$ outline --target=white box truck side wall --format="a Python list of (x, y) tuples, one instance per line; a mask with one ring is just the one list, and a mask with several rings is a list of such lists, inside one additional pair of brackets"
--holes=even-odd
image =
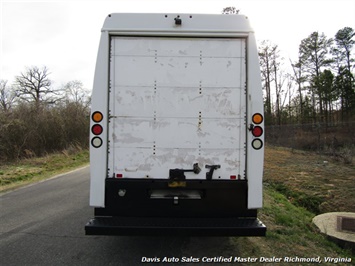
[[(247, 137), (247, 151), (246, 155), (247, 167), (246, 171), (248, 178), (248, 209), (257, 209), (262, 207), (263, 197), (262, 199), (263, 192), (262, 187), (264, 156), (264, 133), (259, 136), (254, 136), (253, 132), (248, 132)], [(248, 117), (247, 126), (257, 126), (264, 130), (264, 119), (257, 121), (253, 121), (253, 116), (257, 114), (264, 114), (263, 105), (264, 107), (261, 83), (260, 67), (257, 50), (256, 40), (253, 32), (250, 31), (248, 39), (247, 81), (247, 119)], [(260, 145), (260, 147), (255, 148), (256, 145)]]
[[(91, 121), (90, 142), (90, 206), (103, 207), (105, 206), (104, 200), (105, 188), (105, 179), (107, 175), (107, 152), (108, 154), (107, 145), (107, 134), (108, 120), (108, 97), (109, 79), (108, 81), (109, 73), (109, 51), (110, 47), (109, 42), (109, 35), (107, 31), (103, 31), (101, 35), (95, 71), (95, 75), (92, 94), (92, 104), (91, 109), (96, 111), (92, 111)], [(94, 125), (101, 125), (104, 130), (100, 135), (94, 134), (93, 129)], [(94, 121), (93, 116), (94, 112), (98, 112), (102, 114), (102, 119), (100, 120)]]

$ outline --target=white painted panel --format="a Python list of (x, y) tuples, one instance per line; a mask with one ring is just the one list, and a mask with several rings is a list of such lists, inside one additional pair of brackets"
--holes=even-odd
[[(156, 61), (154, 57), (116, 57), (114, 68), (120, 71), (115, 71), (116, 78), (113, 86), (132, 87), (138, 86), (151, 87), (166, 87), (189, 88), (187, 87), (200, 88), (218, 87), (227, 88), (240, 88), (244, 86), (241, 79), (241, 67), (244, 59), (238, 58), (203, 58), (200, 63), (200, 57), (191, 57), (193, 58), (181, 57), (171, 58), (165, 57)], [(223, 71), (215, 72), (223, 68)], [(218, 79), (215, 78), (218, 74)]]
[(236, 42), (236, 39), (212, 39), (202, 38), (204, 39), (189, 38), (157, 37), (145, 38), (142, 42), (142, 37), (120, 37), (118, 42), (117, 38), (113, 39), (114, 43), (113, 55), (123, 57), (147, 56), (156, 57), (200, 57), (201, 55), (204, 57), (244, 57), (244, 55), (239, 52), (244, 48), (244, 40)]
[(154, 121), (146, 118), (128, 118), (112, 119), (113, 126), (112, 139), (115, 147), (140, 147), (147, 148), (155, 146), (162, 148), (198, 148), (196, 147), (217, 149), (218, 148), (225, 149), (229, 148), (234, 149), (244, 149), (244, 143), (239, 141), (243, 137), (241, 133), (242, 129), (243, 121), (232, 119), (216, 119), (218, 118), (199, 120), (200, 119), (185, 118), (181, 119), (168, 117), (170, 118), (158, 118)]
[(213, 37), (223, 36), (221, 37), (235, 37), (248, 36), (249, 32), (253, 31), (250, 25), (249, 20), (245, 15), (236, 15), (228, 16), (221, 14), (218, 15), (214, 14), (179, 14), (182, 21), (182, 26), (176, 25), (174, 20), (178, 14), (154, 13), (149, 14), (137, 13), (113, 13), (107, 17), (103, 26), (102, 30), (121, 35), (126, 35), (135, 36), (139, 35), (152, 36), (160, 35), (169, 36), (190, 36), (195, 37), (199, 36), (206, 37), (208, 36)]
[(158, 148), (154, 149), (155, 155), (153, 155), (153, 149), (138, 147), (134, 147), (134, 153), (132, 148), (117, 147), (119, 148), (115, 148), (115, 168), (112, 174), (121, 174), (125, 177), (134, 178), (168, 178), (169, 174), (169, 169), (181, 168), (184, 169), (192, 169), (192, 163), (198, 163), (202, 170), (199, 174), (189, 173), (185, 173), (187, 178), (196, 179), (206, 179), (206, 174), (209, 170), (204, 167), (207, 165), (220, 164), (222, 168), (215, 170), (214, 179), (229, 179), (231, 175), (240, 175), (242, 179), (244, 174), (239, 170), (243, 167), (241, 165), (240, 150), (234, 149), (215, 149), (181, 148)]
[(151, 117), (155, 116), (160, 117), (174, 117), (177, 113), (182, 117), (197, 117), (200, 115), (206, 117), (241, 118), (244, 114), (245, 106), (240, 109), (240, 104), (245, 100), (240, 98), (244, 96), (242, 89), (229, 87), (225, 88), (185, 87), (186, 88), (179, 87), (176, 88), (172, 87), (127, 87), (121, 86), (115, 88), (114, 97), (116, 103), (113, 107), (113, 111), (112, 115), (123, 117)]

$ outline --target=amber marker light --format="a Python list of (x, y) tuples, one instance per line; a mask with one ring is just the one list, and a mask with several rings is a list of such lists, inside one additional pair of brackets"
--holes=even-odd
[(92, 120), (97, 123), (102, 121), (103, 117), (102, 113), (97, 111), (93, 113), (92, 116)]
[(259, 113), (257, 113), (253, 115), (252, 119), (253, 123), (257, 124), (261, 124), (263, 121), (263, 116)]

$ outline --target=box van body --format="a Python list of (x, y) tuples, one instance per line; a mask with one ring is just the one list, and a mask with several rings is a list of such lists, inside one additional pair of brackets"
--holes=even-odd
[(231, 235), (256, 236), (265, 235), (266, 228), (257, 217), (257, 210), (262, 207), (262, 184), (264, 145), (263, 101), (258, 56), (255, 38), (247, 17), (240, 15), (173, 14), (119, 14), (109, 14), (103, 25), (97, 59), (92, 97), (92, 107), (90, 141), (90, 205), (95, 207), (95, 217), (85, 226), (86, 234), (133, 235), (181, 234), (190, 235)]

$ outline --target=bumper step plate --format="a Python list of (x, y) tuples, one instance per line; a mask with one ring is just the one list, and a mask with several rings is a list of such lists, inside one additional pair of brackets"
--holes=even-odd
[(157, 217), (97, 217), (90, 220), (85, 227), (86, 235), (166, 235), (205, 236), (265, 236), (266, 232), (266, 227), (258, 218), (199, 218)]

